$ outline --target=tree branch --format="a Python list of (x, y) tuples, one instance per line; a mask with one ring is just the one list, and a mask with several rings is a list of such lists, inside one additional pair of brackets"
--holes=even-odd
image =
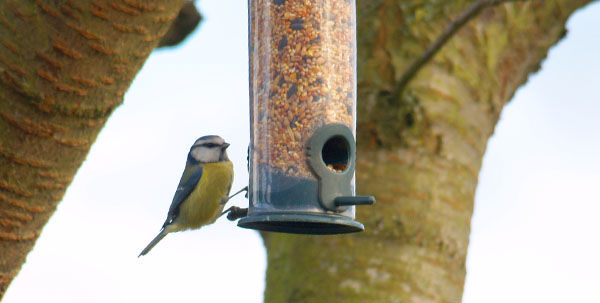
[(195, 5), (193, 0), (187, 0), (180, 11), (178, 15), (165, 35), (160, 42), (157, 48), (178, 46), (183, 41), (195, 30), (202, 19), (202, 17)]
[(413, 79), (423, 66), (431, 60), (437, 53), (449, 40), (459, 30), (470, 20), (476, 16), (485, 8), (506, 2), (517, 1), (524, 1), (522, 0), (478, 0), (461, 13), (457, 18), (453, 20), (440, 36), (432, 43), (428, 47), (404, 72), (398, 82), (395, 90), (398, 96), (402, 93), (407, 84)]

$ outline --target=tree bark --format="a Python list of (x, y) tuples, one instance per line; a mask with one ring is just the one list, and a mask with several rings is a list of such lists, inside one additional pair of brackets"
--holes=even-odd
[(44, 226), (53, 212), (110, 113), (122, 102), (124, 93), (150, 53), (157, 45), (178, 13), (183, 1), (158, 0), (154, 1), (130, 0), (110, 1), (88, 0), (49, 1), (45, 0), (7, 0), (0, 2), (0, 299), (20, 268)]
[[(318, 237), (266, 234), (264, 238), (268, 253), (266, 302), (460, 302), (465, 273), (465, 260), (474, 192), (483, 152), (502, 108), (531, 72), (536, 71), (549, 48), (564, 35), (564, 24), (571, 12), (591, 1), (581, 0), (532, 1), (503, 4), (487, 10), (466, 25), (408, 85), (400, 95), (395, 89), (402, 72), (444, 29), (446, 25), (472, 2), (467, 0), (437, 1), (364, 0), (358, 2), (359, 99), (357, 184), (359, 193), (376, 195), (379, 204), (371, 208), (360, 208), (358, 219), (366, 224), (367, 232), (355, 235)], [(184, 1), (101, 0), (5, 0), (0, 6), (0, 299), (21, 266), (110, 113), (122, 102), (123, 94), (148, 55), (168, 29)]]
[(354, 235), (332, 236), (306, 236), (275, 234), (263, 234), (268, 256), (265, 302), (460, 302), (466, 273), (465, 264), (475, 189), (484, 151), (503, 107), (531, 73), (538, 69), (549, 48), (565, 35), (565, 22), (573, 11), (591, 1), (574, 0), (509, 2), (483, 10), (479, 16), (467, 23), (434, 58), (400, 93), (395, 89), (403, 72), (444, 29), (454, 16), (458, 15), (473, 1), (426, 1), (364, 0), (358, 2), (358, 148), (356, 176), (358, 194), (374, 194), (378, 202), (374, 207), (358, 208), (358, 220), (365, 223), (366, 232)]

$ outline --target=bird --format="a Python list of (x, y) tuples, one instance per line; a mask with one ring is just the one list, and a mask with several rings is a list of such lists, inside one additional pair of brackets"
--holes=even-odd
[(160, 241), (169, 233), (199, 228), (215, 222), (223, 213), (224, 206), (231, 197), (228, 196), (231, 188), (234, 175), (233, 164), (229, 159), (226, 150), (231, 145), (219, 136), (210, 135), (198, 138), (191, 147), (188, 154), (185, 168), (174, 196), (165, 221), (159, 233), (142, 251), (138, 257), (144, 256)]

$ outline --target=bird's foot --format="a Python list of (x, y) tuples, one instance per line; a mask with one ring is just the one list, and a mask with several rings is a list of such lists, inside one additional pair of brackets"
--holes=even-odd
[(224, 215), (224, 214), (228, 213), (227, 218), (228, 220), (233, 221), (247, 216), (248, 210), (247, 208), (242, 208), (235, 206), (231, 206), (231, 207), (224, 211), (220, 216)]

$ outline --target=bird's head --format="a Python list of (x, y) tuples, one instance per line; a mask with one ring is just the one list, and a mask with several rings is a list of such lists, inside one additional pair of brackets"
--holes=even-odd
[(192, 146), (188, 155), (188, 159), (194, 162), (207, 163), (226, 161), (229, 161), (226, 151), (230, 144), (224, 141), (224, 139), (219, 136), (213, 135), (205, 136), (198, 138)]

